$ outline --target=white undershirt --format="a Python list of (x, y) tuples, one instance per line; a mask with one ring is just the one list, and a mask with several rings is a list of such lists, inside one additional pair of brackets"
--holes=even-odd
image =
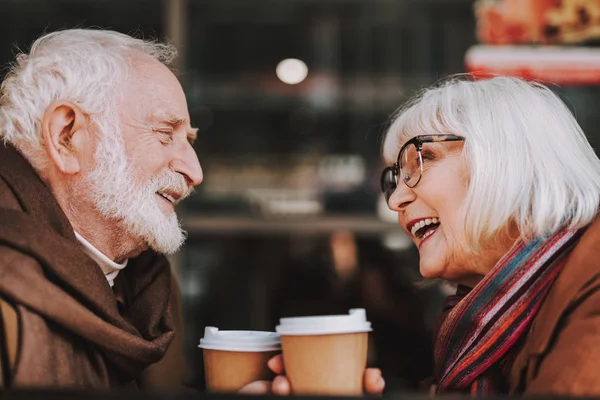
[(114, 280), (120, 271), (125, 268), (128, 262), (128, 258), (121, 264), (114, 262), (96, 248), (79, 234), (75, 231), (75, 236), (82, 245), (82, 249), (86, 255), (87, 255), (99, 265), (111, 288), (114, 284)]

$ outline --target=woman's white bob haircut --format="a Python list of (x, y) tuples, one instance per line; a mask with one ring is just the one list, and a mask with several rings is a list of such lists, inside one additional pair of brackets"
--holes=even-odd
[(592, 222), (597, 214), (600, 202), (600, 162), (582, 130), (567, 107), (552, 91), (542, 84), (509, 77), (497, 77), (489, 80), (473, 81), (468, 79), (454, 78), (424, 91), (397, 112), (383, 142), (383, 157), (389, 165), (394, 163), (401, 145), (410, 137), (426, 134), (453, 134), (465, 137), (463, 155), (469, 170), (469, 186), (463, 208), (467, 245), (477, 249), (481, 241), (492, 237), (513, 222), (524, 237), (543, 236), (566, 224), (572, 228), (582, 227)]
[[(125, 79), (130, 68), (130, 57), (136, 52), (151, 57), (168, 66), (176, 56), (176, 50), (170, 45), (139, 39), (113, 31), (85, 29), (73, 29), (50, 33), (39, 38), (32, 45), (29, 54), (19, 54), (11, 66), (0, 88), (0, 139), (13, 145), (23, 153), (37, 170), (42, 170), (47, 160), (43, 147), (41, 131), (41, 124), (45, 109), (55, 101), (65, 101), (70, 102), (81, 108), (106, 134), (110, 134), (117, 116), (116, 110), (120, 101), (119, 85)], [(106, 120), (112, 117), (111, 124)]]

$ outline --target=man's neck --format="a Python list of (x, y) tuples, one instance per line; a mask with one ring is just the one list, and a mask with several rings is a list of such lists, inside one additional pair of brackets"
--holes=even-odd
[(119, 227), (119, 222), (114, 220), (109, 220), (103, 217), (96, 209), (93, 205), (84, 203), (79, 199), (71, 198), (55, 194), (55, 197), (73, 228), (73, 230), (83, 237), (93, 246), (109, 258), (117, 263), (120, 263), (129, 258), (135, 257), (141, 253), (146, 246), (143, 241), (133, 239), (124, 229)]
[(127, 235), (123, 232), (119, 233), (106, 227), (101, 228), (102, 224), (94, 223), (93, 225), (87, 224), (79, 224), (75, 221), (69, 219), (73, 227), (73, 229), (93, 246), (110, 259), (117, 263), (121, 263), (127, 259), (135, 257), (141, 253), (139, 244), (137, 247), (132, 240), (126, 240)]

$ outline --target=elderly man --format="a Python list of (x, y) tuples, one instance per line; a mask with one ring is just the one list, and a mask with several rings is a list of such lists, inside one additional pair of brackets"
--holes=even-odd
[[(19, 55), (0, 88), (0, 229), (0, 386), (104, 388), (141, 387), (176, 387), (181, 385), (183, 366), (179, 301), (169, 265), (163, 254), (177, 251), (185, 239), (174, 209), (202, 180), (202, 170), (192, 145), (197, 131), (191, 127), (184, 91), (168, 67), (176, 53), (170, 45), (140, 40), (112, 31), (68, 30), (45, 35), (34, 43), (29, 53)], [(256, 393), (289, 393), (289, 382), (281, 376), (274, 382), (255, 382), (244, 390)], [(378, 393), (384, 388), (379, 371), (370, 369), (365, 375), (366, 389)], [(281, 372), (281, 357), (269, 363), (276, 372)]]
[(0, 88), (0, 137), (4, 143), (0, 148), (0, 296), (3, 306), (3, 382), (14, 386), (89, 387), (105, 388), (134, 385), (146, 368), (159, 361), (169, 364), (167, 377), (156, 373), (152, 382), (170, 385), (180, 380), (183, 363), (180, 346), (170, 344), (183, 334), (177, 331), (178, 302), (168, 262), (161, 253), (172, 253), (180, 247), (185, 237), (175, 213), (175, 205), (191, 193), (193, 187), (202, 181), (202, 171), (192, 144), (197, 133), (190, 125), (186, 99), (179, 83), (167, 66), (176, 54), (171, 46), (143, 41), (112, 31), (72, 30), (48, 34), (34, 43), (29, 54), (20, 54)]

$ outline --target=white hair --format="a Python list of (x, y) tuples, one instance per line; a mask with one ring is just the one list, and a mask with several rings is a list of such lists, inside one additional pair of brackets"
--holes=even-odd
[(41, 133), (41, 123), (46, 108), (55, 101), (67, 101), (75, 104), (98, 126), (103, 134), (112, 134), (105, 121), (109, 118), (118, 120), (117, 109), (120, 98), (118, 88), (125, 78), (131, 67), (130, 60), (132, 53), (139, 52), (169, 66), (176, 54), (176, 50), (171, 45), (138, 39), (114, 31), (74, 29), (55, 32), (42, 36), (34, 42), (28, 54), (19, 54), (9, 70), (0, 88), (0, 139), (11, 144), (21, 151), (38, 171), (43, 170), (48, 160)]
[(497, 77), (489, 80), (475, 81), (455, 78), (422, 92), (396, 114), (383, 142), (383, 157), (389, 165), (395, 162), (400, 147), (408, 138), (425, 134), (452, 134), (466, 137), (462, 153), (469, 170), (469, 185), (462, 211), (465, 216), (465, 231), (467, 243), (475, 249), (482, 239), (490, 238), (513, 221), (524, 237), (546, 235), (566, 224), (571, 228), (582, 227), (592, 222), (597, 214), (600, 201), (600, 162), (584, 133), (567, 107), (551, 90), (542, 84), (509, 77)]

